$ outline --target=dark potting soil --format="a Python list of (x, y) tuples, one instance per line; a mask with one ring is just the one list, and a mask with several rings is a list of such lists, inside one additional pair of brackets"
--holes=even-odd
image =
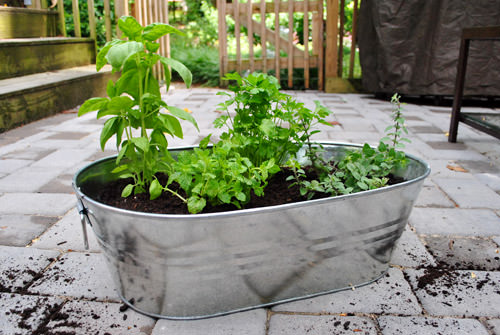
[[(123, 209), (142, 212), (162, 214), (189, 214), (186, 204), (177, 197), (165, 191), (161, 196), (154, 200), (150, 200), (148, 193), (132, 195), (126, 198), (121, 197), (121, 193), (123, 189), (127, 184), (131, 183), (131, 179), (122, 179), (107, 184), (106, 187), (101, 187), (97, 193), (96, 200), (111, 206)], [(304, 201), (308, 199), (300, 195), (299, 186), (291, 186), (292, 182), (285, 180), (291, 175), (291, 171), (285, 171), (279, 172), (270, 179), (268, 184), (264, 190), (264, 196), (258, 197), (252, 193), (250, 201), (243, 208), (247, 209), (278, 205)], [(239, 209), (231, 204), (226, 204), (215, 206), (208, 204), (201, 213), (209, 213), (233, 211)], [(389, 185), (395, 184), (405, 181), (401, 178), (389, 176)], [(185, 193), (181, 190), (179, 190), (178, 185), (173, 184), (169, 187), (177, 192), (185, 198)], [(158, 178), (162, 185), (166, 185), (167, 177), (161, 174)], [(324, 194), (317, 193), (313, 199), (327, 198), (329, 194)]]

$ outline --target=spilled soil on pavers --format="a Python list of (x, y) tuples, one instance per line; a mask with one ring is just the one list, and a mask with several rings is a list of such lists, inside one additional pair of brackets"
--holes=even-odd
[(436, 260), (448, 268), (455, 270), (495, 271), (500, 271), (500, 248), (497, 244), (490, 240), (478, 238), (471, 238), (465, 237), (455, 238), (444, 236), (428, 236), (424, 238), (427, 250)]
[[(429, 295), (435, 297), (439, 295), (452, 298), (455, 301), (460, 302), (464, 299), (461, 295), (469, 290), (479, 292), (486, 288), (490, 294), (500, 294), (500, 288), (496, 279), (492, 279), (490, 273), (483, 274), (488, 271), (500, 271), (500, 255), (496, 254), (498, 246), (490, 240), (474, 238), (453, 238), (445, 236), (428, 236), (424, 238), (426, 248), (436, 261), (436, 266), (430, 266), (422, 265), (416, 269), (423, 271), (416, 277), (416, 290), (423, 290)], [(443, 301), (442, 303), (451, 307), (452, 303)], [(456, 294), (458, 286), (460, 289), (460, 294)], [(409, 277), (405, 278), (410, 281)]]
[[(129, 179), (122, 179), (110, 183), (103, 187), (99, 187), (96, 200), (111, 206), (134, 211), (162, 214), (189, 214), (186, 204), (177, 197), (165, 191), (159, 198), (153, 200), (149, 200), (149, 194), (145, 193), (133, 195), (126, 198), (121, 197), (121, 193), (127, 184), (133, 181)], [(252, 193), (250, 201), (244, 205), (244, 209), (248, 209), (293, 203), (307, 200), (307, 198), (301, 195), (299, 187), (286, 180), (293, 172), (285, 170), (279, 172), (270, 179), (264, 191), (264, 196), (259, 197)], [(214, 206), (208, 204), (201, 213), (211, 213), (233, 211), (238, 209), (235, 205), (229, 204)], [(392, 185), (405, 181), (401, 178), (390, 175), (388, 184)], [(173, 184), (168, 187), (177, 192), (185, 198), (185, 193), (179, 189), (178, 185)], [(161, 185), (165, 185), (168, 179), (166, 175), (157, 175)], [(327, 198), (328, 194), (317, 193), (312, 199)], [(309, 180), (316, 177), (310, 174)]]

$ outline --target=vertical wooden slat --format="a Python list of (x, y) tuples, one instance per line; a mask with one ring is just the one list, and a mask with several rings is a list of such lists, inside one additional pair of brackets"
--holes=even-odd
[(321, 22), (319, 26), (319, 33), (321, 37), (320, 50), (318, 60), (318, 89), (323, 91), (324, 87), (324, 78), (325, 74), (324, 67), (324, 56), (325, 54), (323, 44), (324, 46), (323, 40), (324, 32), (323, 25), (324, 27), (323, 21), (324, 23), (323, 18), (324, 14), (322, 5), (320, 5), (318, 9), (318, 15), (321, 21)]
[(326, 49), (325, 56), (326, 54), (325, 65), (325, 77), (329, 78), (338, 77), (337, 69), (338, 63), (337, 65), (338, 31), (338, 0), (327, 0), (327, 9), (326, 32)]
[(226, 73), (227, 63), (227, 48), (226, 17), (226, 0), (217, 0), (218, 18), (218, 22), (219, 30), (218, 28), (219, 48), (219, 58), (220, 86), (225, 86), (222, 79)]
[(356, 48), (357, 32), (357, 28), (358, 6), (358, 0), (354, 0), (353, 7), (352, 29), (351, 40), (350, 60), (349, 63), (349, 78), (353, 78), (354, 76), (354, 68), (355, 58)]
[[(151, 1), (152, 15), (152, 22), (150, 23), (157, 22), (158, 22), (158, 18), (159, 10), (158, 6), (159, 4), (159, 0), (153, 0)], [(160, 66), (159, 62), (157, 62), (154, 67), (154, 74), (157, 79), (161, 80), (162, 78), (160, 70)]]
[(309, 0), (304, 0), (304, 11), (303, 30), (304, 52), (304, 85), (307, 90), (309, 87), (309, 79), (310, 81), (309, 74)]
[(291, 0), (288, 3), (288, 27), (289, 31), (288, 52), (287, 50), (288, 56), (288, 86), (289, 88), (293, 87), (293, 64), (294, 50), (294, 46), (293, 42), (294, 42), (293, 20), (294, 6), (293, 7), (294, 2), (295, 1)]
[(234, 0), (233, 3), (234, 14), (235, 24), (235, 30), (236, 48), (236, 52), (237, 70), (240, 74), (242, 69), (241, 66), (241, 50), (240, 29), (240, 25), (239, 4), (239, 0)]
[(279, 15), (279, 8), (280, 2), (279, 0), (275, 0), (274, 5), (275, 3), (275, 28), (274, 26), (275, 32), (275, 75), (278, 80), (279, 83), (280, 81), (280, 36)]
[(96, 24), (95, 15), (94, 0), (87, 0), (88, 12), (89, 25), (90, 33), (90, 37), (92, 38), (96, 41), (97, 34), (96, 33)]
[[(164, 56), (166, 57), (170, 57), (170, 35), (166, 35), (164, 39)], [(163, 5), (163, 9), (164, 21), (165, 23), (169, 24), (169, 14), (168, 1), (166, 0), (162, 0)]]
[(266, 30), (266, 21), (265, 23), (266, 15), (266, 2), (265, 0), (261, 0), (260, 6), (261, 22), (261, 46), (262, 50), (263, 68), (263, 73), (267, 73), (267, 51)]
[(61, 0), (57, 2), (58, 20), (58, 24), (59, 34), (60, 34), (65, 37), (67, 36), (65, 23), (64, 10), (64, 4), (62, 0)]
[(249, 47), (249, 57), (250, 71), (254, 73), (254, 52), (253, 41), (254, 43), (253, 34), (252, 13), (252, 0), (246, 0), (248, 1), (248, 5), (247, 10), (248, 10), (247, 21), (248, 39)]
[(344, 34), (345, 12), (345, 0), (340, 0), (339, 25), (339, 37), (338, 58), (338, 77), (342, 78), (343, 74), (343, 40)]
[(78, 0), (72, 0), (73, 19), (74, 21), (74, 29), (75, 37), (81, 37), (80, 19), (80, 15), (78, 3)]
[(153, 20), (152, 0), (147, 0), (146, 4), (147, 10), (147, 19), (148, 17), (146, 24), (149, 25)]
[(110, 42), (112, 38), (112, 34), (111, 15), (110, 4), (110, 0), (104, 0), (104, 15), (105, 21), (106, 37), (106, 41)]
[[(118, 18), (119, 18), (124, 15), (125, 15), (124, 1), (122, 0), (115, 0), (114, 5), (115, 3), (115, 13)], [(117, 27), (117, 29), (116, 33), (118, 38), (120, 38), (122, 34), (122, 33)]]
[(138, 22), (142, 24), (143, 20), (143, 8), (142, 1), (140, 0), (135, 0), (135, 16)]

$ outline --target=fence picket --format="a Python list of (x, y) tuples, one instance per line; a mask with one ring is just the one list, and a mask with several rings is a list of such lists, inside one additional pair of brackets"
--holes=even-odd
[(265, 0), (261, 0), (260, 5), (261, 27), (260, 25), (261, 39), (261, 43), (262, 57), (265, 61), (263, 62), (263, 66), (262, 70), (267, 73), (267, 47), (266, 34), (267, 36), (266, 29), (266, 21), (265, 23), (266, 15), (266, 2)]
[[(217, 0), (217, 6), (219, 13), (219, 45), (220, 49), (219, 56), (221, 76), (231, 71), (241, 72), (246, 70), (267, 72), (274, 70), (276, 77), (280, 80), (280, 69), (288, 69), (288, 75), (286, 81), (289, 87), (293, 87), (294, 81), (294, 69), (304, 69), (304, 84), (306, 88), (310, 88), (311, 82), (310, 68), (318, 68), (318, 79), (319, 89), (323, 89), (323, 68), (324, 64), (323, 49), (323, 0), (290, 0), (286, 1), (280, 0), (247, 0), (243, 3), (238, 0), (232, 0), (231, 4), (224, 0)], [(229, 59), (226, 28), (226, 15), (232, 16), (235, 23), (236, 50), (233, 59)], [(294, 41), (298, 36), (293, 30), (294, 25), (293, 18), (296, 12), (304, 13), (303, 23), (305, 28), (303, 33), (304, 43), (304, 50), (300, 49)], [(242, 58), (240, 30), (242, 26), (246, 28), (248, 33), (244, 35), (248, 42), (248, 57)], [(286, 13), (288, 20), (288, 34), (282, 36), (280, 29), (280, 13)], [(260, 57), (255, 57), (254, 42), (254, 34), (260, 35), (260, 41), (262, 53)], [(265, 20), (268, 13), (274, 14), (274, 27), (267, 27)], [(274, 49), (274, 57), (268, 58), (268, 42)], [(260, 14), (260, 21), (254, 18), (253, 14)], [(286, 57), (281, 57), (281, 52), (286, 53)], [(312, 32), (309, 28), (310, 23), (312, 24)], [(312, 37), (312, 45), (310, 41)]]
[(280, 29), (279, 18), (280, 6), (280, 2), (279, 0), (275, 0), (275, 6), (274, 10), (275, 14), (275, 25), (274, 29), (275, 37), (275, 75), (278, 80), (279, 83), (280, 79)]
[(304, 51), (304, 85), (307, 90), (309, 87), (309, 79), (310, 81), (309, 74), (310, 76), (309, 69), (309, 9), (308, 4), (309, 6), (309, 0), (304, 0), (304, 19), (303, 23), (304, 29), (303, 29)]
[(289, 1), (288, 4), (288, 27), (289, 31), (288, 50), (288, 87), (292, 87), (293, 85), (293, 67), (294, 39), (293, 22), (294, 16), (293, 18), (294, 10), (294, 1)]

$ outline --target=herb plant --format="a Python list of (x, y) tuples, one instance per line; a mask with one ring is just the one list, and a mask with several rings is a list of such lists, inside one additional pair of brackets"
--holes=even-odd
[[(222, 204), (231, 204), (241, 209), (253, 196), (262, 196), (268, 183), (269, 178), (278, 172), (288, 157), (297, 153), (310, 139), (315, 132), (312, 128), (319, 123), (331, 126), (324, 119), (330, 112), (318, 103), (314, 111), (309, 110), (303, 103), (296, 102), (292, 97), (279, 91), (279, 86), (276, 78), (264, 74), (254, 73), (244, 79), (238, 74), (229, 74), (224, 79), (233, 80), (237, 83), (229, 88), (234, 94), (221, 93), (229, 97), (227, 101), (218, 106), (228, 113), (220, 117), (214, 123), (216, 127), (226, 127), (226, 131), (221, 136), (220, 140), (212, 148), (208, 148), (209, 137), (202, 141), (199, 149), (182, 152), (172, 166), (175, 171), (170, 177), (169, 184), (176, 181), (186, 193), (188, 209), (191, 213), (199, 213), (208, 204), (214, 206)], [(236, 115), (231, 116), (233, 107)]]
[(172, 172), (171, 165), (173, 161), (168, 152), (168, 141), (165, 134), (182, 138), (183, 132), (179, 119), (187, 120), (197, 127), (196, 121), (190, 114), (179, 108), (169, 105), (161, 99), (160, 86), (153, 72), (153, 68), (158, 62), (162, 63), (166, 79), (166, 88), (168, 92), (171, 75), (169, 66), (180, 74), (188, 88), (192, 79), (191, 73), (182, 63), (158, 54), (159, 44), (155, 41), (168, 33), (182, 34), (180, 31), (166, 24), (156, 22), (143, 28), (133, 17), (125, 16), (119, 19), (118, 26), (127, 40), (116, 39), (106, 44), (97, 56), (96, 67), (98, 71), (107, 63), (111, 64), (113, 73), (121, 71), (121, 77), (115, 82), (109, 81), (107, 87), (107, 98), (90, 98), (79, 108), (78, 116), (97, 110), (97, 118), (108, 117), (100, 134), (100, 144), (103, 151), (106, 143), (112, 136), (116, 136), (116, 145), (119, 152), (116, 162), (117, 166), (114, 171), (121, 178), (132, 178), (133, 182), (129, 184), (123, 189), (122, 196), (126, 197), (133, 193), (149, 192), (152, 199), (158, 197), (164, 189), (180, 197), (177, 193), (161, 186), (156, 178), (156, 174), (162, 172), (168, 174)]
[(302, 195), (310, 199), (317, 193), (325, 193), (335, 196), (379, 188), (385, 186), (389, 180), (388, 176), (397, 169), (407, 164), (406, 154), (396, 149), (405, 147), (403, 142), (411, 142), (402, 135), (408, 133), (405, 125), (405, 120), (402, 114), (402, 108), (399, 100), (400, 96), (396, 94), (390, 99), (393, 106), (392, 125), (386, 128), (386, 136), (382, 138), (376, 148), (372, 148), (369, 144), (365, 144), (360, 150), (347, 151), (344, 157), (338, 162), (324, 160), (320, 155), (320, 151), (311, 147), (309, 153), (312, 169), (319, 178), (311, 180), (302, 166), (294, 158), (288, 163), (294, 174), (287, 179), (298, 185)]
[[(254, 165), (259, 165), (272, 158), (278, 164), (284, 163), (289, 156), (294, 156), (305, 144), (310, 142), (310, 137), (320, 131), (311, 129), (318, 124), (330, 125), (325, 119), (331, 112), (316, 101), (316, 109), (312, 111), (305, 107), (303, 103), (298, 102), (289, 95), (279, 91), (280, 87), (278, 81), (275, 77), (260, 73), (254, 73), (243, 79), (238, 73), (226, 75), (225, 80), (234, 80), (236, 84), (229, 87), (234, 95), (224, 92), (218, 94), (229, 96), (228, 100), (218, 106), (227, 113), (215, 120), (215, 126), (219, 128), (226, 126), (227, 130), (223, 135), (236, 144), (236, 148), (242, 156), (248, 157)], [(231, 112), (234, 107), (235, 116), (231, 117)]]

